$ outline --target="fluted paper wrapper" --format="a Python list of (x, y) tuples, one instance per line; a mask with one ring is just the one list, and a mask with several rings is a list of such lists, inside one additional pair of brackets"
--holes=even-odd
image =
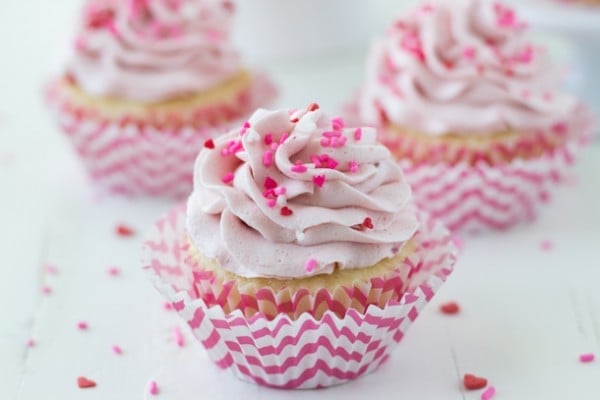
[(284, 313), (269, 318), (260, 313), (248, 318), (238, 309), (227, 314), (219, 304), (208, 304), (197, 295), (192, 272), (185, 263), (187, 240), (185, 229), (185, 207), (178, 207), (157, 222), (145, 245), (144, 268), (155, 286), (168, 300), (191, 328), (195, 336), (206, 349), (209, 356), (219, 367), (229, 369), (239, 378), (263, 385), (280, 388), (316, 388), (340, 384), (371, 372), (386, 360), (419, 314), (451, 272), (456, 258), (456, 250), (449, 233), (442, 225), (422, 215), (418, 249), (420, 264), (410, 278), (407, 289), (398, 301), (390, 301), (384, 307), (370, 306), (363, 313), (351, 308), (342, 318), (329, 309), (318, 319), (309, 313), (302, 313), (294, 320)]
[[(117, 120), (109, 120), (98, 117), (95, 110), (71, 103), (66, 97), (61, 95), (61, 89), (58, 83), (54, 82), (47, 87), (45, 94), (47, 102), (55, 120), (71, 142), (81, 159), (92, 181), (102, 189), (114, 193), (130, 196), (153, 196), (182, 198), (192, 191), (193, 169), (194, 161), (207, 139), (216, 136), (242, 123), (239, 116), (231, 119), (231, 110), (219, 105), (205, 106), (194, 113), (204, 122), (200, 128), (189, 125), (176, 126), (136, 123), (132, 118), (122, 117)], [(275, 98), (276, 89), (264, 75), (255, 74), (248, 90), (240, 93), (238, 100), (239, 106), (250, 114), (257, 107), (267, 105)]]

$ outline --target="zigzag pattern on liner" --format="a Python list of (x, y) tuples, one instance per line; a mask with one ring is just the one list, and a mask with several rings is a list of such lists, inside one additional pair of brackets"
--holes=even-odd
[(531, 160), (494, 167), (484, 165), (470, 166), (462, 164), (454, 166), (440, 165), (429, 166), (412, 164), (408, 161), (401, 162), (414, 194), (416, 203), (434, 217), (443, 220), (451, 230), (479, 230), (488, 228), (499, 229), (506, 229), (520, 222), (535, 219), (538, 204), (548, 200), (549, 192), (553, 185), (565, 179), (566, 173), (573, 162), (576, 145), (564, 147), (537, 160)]
[(449, 247), (452, 240), (447, 232), (427, 219), (422, 227), (429, 232), (422, 242), (422, 247), (427, 249), (428, 256), (418, 266), (416, 274), (424, 274), (425, 279), (418, 279), (419, 284), (406, 293), (399, 302), (390, 304), (384, 308), (370, 307), (364, 315), (352, 309), (342, 319), (328, 311), (319, 322), (306, 313), (296, 320), (283, 316), (270, 320), (259, 314), (246, 319), (239, 310), (226, 315), (221, 307), (209, 307), (200, 299), (195, 298), (189, 281), (182, 280), (185, 254), (185, 207), (179, 207), (158, 223), (155, 233), (147, 241), (146, 249), (148, 253), (145, 265), (155, 285), (169, 300), (188, 323), (197, 339), (205, 346), (210, 357), (219, 367), (231, 369), (240, 378), (269, 386), (284, 388), (311, 388), (328, 386), (349, 380), (370, 372), (388, 358), (391, 350), (402, 338), (413, 321), (451, 271), (457, 253)]

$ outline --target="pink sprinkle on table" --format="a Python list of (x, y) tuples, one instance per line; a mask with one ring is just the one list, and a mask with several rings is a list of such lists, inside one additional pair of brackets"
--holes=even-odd
[(595, 354), (593, 353), (584, 353), (579, 356), (579, 359), (581, 363), (589, 363), (594, 361), (595, 359)]
[(540, 243), (540, 247), (542, 251), (549, 251), (553, 250), (554, 246), (554, 244), (552, 241), (548, 240), (544, 240)]
[(49, 274), (53, 275), (57, 275), (58, 273), (58, 269), (55, 265), (51, 264), (46, 264), (45, 269), (45, 271)]
[(89, 327), (88, 323), (84, 321), (81, 321), (77, 323), (77, 328), (80, 330), (87, 330)]
[(178, 347), (183, 347), (185, 343), (184, 337), (181, 331), (178, 327), (175, 327), (173, 330), (173, 335), (176, 343)]
[(169, 302), (165, 302), (167, 303), (164, 303), (163, 307), (165, 310), (169, 310), (169, 311), (173, 309), (173, 307), (171, 303)]
[(49, 286), (43, 286), (42, 289), (42, 293), (46, 295), (48, 295), (52, 293), (52, 288)]
[(114, 277), (120, 275), (120, 269), (117, 267), (116, 267), (112, 266), (114, 267), (109, 267), (107, 270), (107, 274), (110, 276)]
[(489, 400), (495, 396), (496, 390), (494, 386), (489, 386), (481, 395), (481, 400)]
[(154, 396), (158, 394), (159, 392), (159, 390), (158, 385), (156, 381), (151, 381), (149, 384), (148, 390), (150, 394)]
[(113, 345), (112, 348), (112, 350), (115, 354), (120, 355), (124, 352), (123, 351), (121, 347), (117, 345)]
[(27, 347), (31, 348), (34, 347), (35, 347), (36, 343), (34, 339), (33, 338), (29, 338), (31, 339), (28, 339), (26, 343)]
[(119, 224), (115, 227), (115, 231), (118, 236), (125, 237), (129, 237), (134, 235), (135, 231), (130, 227), (124, 224)]

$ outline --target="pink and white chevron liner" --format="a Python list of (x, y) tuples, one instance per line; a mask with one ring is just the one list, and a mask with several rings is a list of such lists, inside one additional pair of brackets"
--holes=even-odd
[(400, 163), (412, 188), (415, 202), (419, 208), (426, 211), (434, 218), (439, 218), (451, 231), (474, 232), (491, 229), (503, 230), (521, 222), (535, 220), (539, 206), (549, 200), (551, 190), (559, 183), (568, 178), (576, 155), (583, 143), (572, 142), (540, 157), (528, 160), (516, 160), (508, 164), (492, 166), (482, 162), (474, 166), (462, 163), (453, 166), (445, 164), (413, 164), (408, 160), (401, 160)]
[(350, 309), (343, 318), (328, 310), (319, 321), (307, 312), (294, 320), (283, 314), (269, 320), (260, 313), (246, 319), (239, 309), (227, 315), (219, 305), (210, 305), (195, 296), (192, 273), (185, 268), (184, 260), (187, 255), (182, 249), (186, 245), (185, 218), (185, 207), (179, 207), (157, 222), (145, 245), (144, 266), (156, 288), (164, 295), (187, 322), (196, 338), (203, 344), (212, 360), (219, 366), (230, 370), (239, 378), (267, 386), (290, 389), (327, 387), (345, 382), (371, 372), (384, 362), (443, 282), (452, 271), (457, 255), (449, 231), (424, 215), (419, 233), (421, 266), (412, 277), (409, 288), (399, 301), (390, 303), (384, 308), (370, 306), (364, 314)]
[[(68, 136), (84, 164), (92, 180), (102, 188), (110, 192), (130, 196), (150, 196), (182, 198), (191, 192), (193, 176), (193, 164), (206, 139), (214, 137), (243, 122), (237, 117), (232, 122), (206, 126), (200, 129), (190, 126), (173, 129), (162, 128), (148, 124), (144, 126), (134, 123), (126, 123), (122, 121), (111, 121), (87, 117), (94, 114), (93, 110), (82, 110), (66, 101), (55, 85), (51, 85), (45, 93), (52, 112), (62, 131)], [(249, 92), (240, 97), (249, 115), (256, 107), (268, 105), (275, 97), (276, 89), (264, 75), (256, 74)], [(215, 112), (223, 114), (227, 110), (215, 109)]]

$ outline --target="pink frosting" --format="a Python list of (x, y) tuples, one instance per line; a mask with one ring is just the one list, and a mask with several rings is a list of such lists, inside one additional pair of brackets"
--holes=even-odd
[(233, 49), (229, 39), (229, 32), (233, 9), (231, 1), (216, 0), (95, 0), (90, 2), (84, 11), (84, 19), (75, 43), (75, 51), (67, 66), (67, 70), (83, 89), (90, 94), (147, 102), (159, 101), (211, 88), (241, 70), (239, 54)]
[(258, 110), (243, 127), (218, 138), (199, 155), (195, 167), (194, 190), (188, 201), (187, 229), (191, 241), (205, 256), (217, 259), (224, 268), (240, 276), (253, 277), (295, 278), (332, 272), (335, 268), (358, 268), (372, 265), (385, 258), (393, 256), (415, 232), (418, 224), (414, 213), (407, 205), (412, 195), (400, 169), (384, 146), (376, 142), (374, 128), (344, 128), (341, 118), (331, 118), (318, 109), (298, 112)]
[(374, 43), (367, 65), (367, 76), (359, 106), (362, 119), (369, 123), (380, 123), (385, 119), (394, 124), (416, 129), (434, 135), (447, 133), (466, 134), (478, 133), (487, 134), (509, 129), (525, 130), (546, 128), (567, 117), (578, 105), (575, 98), (558, 90), (562, 79), (562, 71), (554, 67), (544, 49), (532, 43), (525, 24), (520, 21), (512, 9), (497, 2), (492, 3), (481, 0), (454, 0), (426, 3), (394, 22), (385, 36)]

